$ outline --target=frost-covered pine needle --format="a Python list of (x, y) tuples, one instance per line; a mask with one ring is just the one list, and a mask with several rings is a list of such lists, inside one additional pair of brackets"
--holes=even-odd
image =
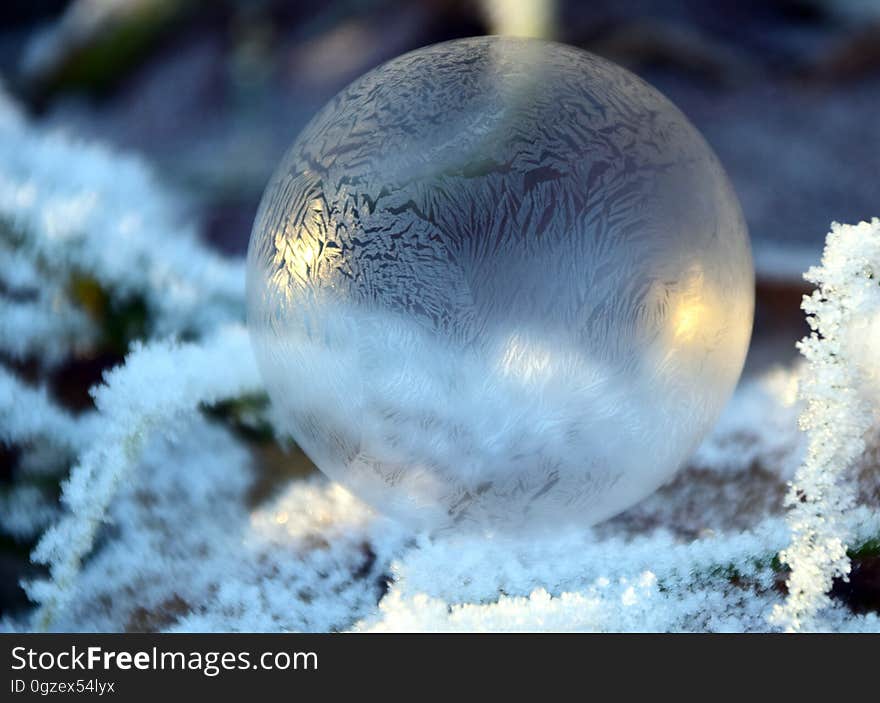
[(70, 513), (46, 532), (34, 551), (33, 560), (50, 565), (51, 580), (34, 582), (29, 589), (30, 596), (41, 604), (33, 622), (40, 629), (48, 628), (59, 608), (64, 607), (83, 558), (91, 550), (95, 536), (119, 487), (139, 460), (144, 445), (154, 431), (174, 432), (174, 422), (202, 405), (240, 396), (260, 389), (260, 383), (246, 332), (241, 325), (222, 330), (203, 344), (178, 344), (159, 342), (144, 346), (138, 345), (123, 366), (106, 373), (105, 384), (92, 391), (100, 418), (96, 435), (91, 445), (82, 455), (64, 485), (62, 499)]
[(880, 219), (852, 226), (833, 223), (820, 266), (811, 268), (804, 277), (819, 287), (802, 302), (812, 332), (797, 345), (808, 362), (800, 381), (801, 394), (806, 405), (799, 424), (809, 439), (806, 459), (797, 472), (787, 497), (792, 542), (779, 556), (792, 570), (787, 581), (789, 594), (785, 604), (775, 608), (771, 621), (789, 631), (817, 628), (817, 614), (831, 602), (827, 594), (835, 578), (846, 578), (851, 568), (846, 549), (851, 537), (845, 518), (854, 504), (856, 493), (853, 465), (865, 450), (865, 437), (875, 420), (871, 406), (877, 403), (876, 375), (880, 367), (880, 349), (876, 343), (880, 326)]

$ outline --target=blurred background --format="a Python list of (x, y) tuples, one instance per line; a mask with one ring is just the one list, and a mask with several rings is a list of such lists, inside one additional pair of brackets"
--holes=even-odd
[[(741, 199), (751, 233), (758, 276), (756, 329), (747, 367), (753, 371), (794, 358), (794, 342), (806, 331), (799, 305), (806, 288), (800, 274), (818, 260), (831, 220), (854, 223), (880, 214), (880, 0), (587, 0), (3, 0), (0, 4), (0, 81), (36, 122), (141, 155), (157, 170), (169, 191), (180, 195), (207, 241), (227, 256), (244, 256), (260, 195), (283, 153), (313, 114), (343, 86), (369, 69), (404, 52), (440, 41), (482, 34), (513, 34), (553, 39), (584, 48), (628, 67), (664, 92), (696, 124), (719, 155)], [(53, 388), (66, 406), (80, 409), (91, 405), (87, 390), (122, 354), (113, 350), (62, 366), (54, 375)], [(27, 571), (28, 544), (0, 549), (0, 612), (27, 607), (17, 580)], [(0, 445), (0, 484), (13, 475), (14, 455)], [(309, 463), (302, 454), (265, 462), (272, 466)]]
[(157, 168), (171, 191), (181, 193), (210, 243), (228, 255), (243, 255), (261, 192), (285, 149), (312, 115), (345, 84), (372, 67), (408, 50), (452, 38), (495, 33), (537, 36), (573, 44), (623, 64), (659, 88), (687, 114), (717, 151), (742, 201), (751, 232), (759, 278), (758, 340), (750, 364), (777, 358), (801, 334), (800, 274), (818, 259), (830, 221), (856, 222), (880, 214), (880, 129), (880, 0), (434, 0), (5, 0), (0, 5), (0, 76), (7, 87), (39, 121), (140, 154)]

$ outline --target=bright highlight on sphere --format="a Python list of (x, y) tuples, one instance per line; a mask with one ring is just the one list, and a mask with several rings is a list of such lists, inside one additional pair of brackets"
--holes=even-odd
[(248, 272), (249, 324), (257, 357), (276, 413), (296, 441), (323, 471), (384, 512), (418, 528), (498, 531), (594, 524), (634, 504), (671, 478), (714, 422), (740, 374), (751, 331), (754, 279), (747, 232), (736, 196), (714, 154), (688, 120), (661, 94), (621, 67), (577, 49), (536, 40), (484, 37), (439, 44), (404, 55), (368, 73), (338, 94), (306, 127), (278, 168), (263, 198), (250, 241)]

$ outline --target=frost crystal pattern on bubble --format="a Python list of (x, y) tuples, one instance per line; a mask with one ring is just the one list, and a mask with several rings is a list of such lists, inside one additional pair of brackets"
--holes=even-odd
[(249, 324), (259, 363), (280, 421), (322, 470), (380, 509), (416, 527), (496, 529), (595, 523), (632, 505), (669, 479), (711, 426), (739, 377), (752, 326), (753, 268), (740, 206), (717, 159), (692, 125), (669, 101), (630, 72), (580, 50), (533, 40), (485, 37), (446, 43), (411, 52), (376, 69), (343, 90), (302, 132), (269, 184), (254, 226), (248, 261)]

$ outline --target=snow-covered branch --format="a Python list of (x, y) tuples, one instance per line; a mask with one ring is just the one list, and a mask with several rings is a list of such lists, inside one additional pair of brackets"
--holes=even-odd
[(880, 332), (880, 219), (851, 226), (833, 223), (820, 266), (811, 268), (804, 277), (819, 287), (802, 301), (812, 333), (798, 344), (808, 363), (800, 383), (802, 397), (806, 404), (799, 423), (809, 440), (807, 457), (795, 475), (787, 500), (792, 541), (779, 558), (792, 569), (787, 584), (789, 594), (786, 603), (774, 610), (773, 622), (791, 631), (816, 627), (817, 613), (831, 603), (827, 594), (835, 578), (846, 578), (851, 568), (846, 549), (852, 538), (845, 519), (856, 501), (854, 466), (865, 450), (865, 437), (876, 420), (877, 387)]
[(106, 374), (105, 383), (93, 392), (100, 419), (93, 443), (82, 455), (64, 485), (62, 500), (70, 512), (43, 536), (34, 553), (34, 559), (50, 566), (51, 580), (30, 584), (30, 595), (42, 605), (35, 616), (35, 625), (42, 629), (50, 625), (58, 609), (64, 606), (83, 557), (91, 550), (97, 532), (120, 485), (138, 461), (145, 443), (156, 430), (173, 433), (181, 416), (196, 411), (201, 404), (209, 404), (259, 390), (260, 384), (246, 332), (241, 325), (221, 331), (202, 344), (179, 344), (159, 342), (144, 346), (138, 345), (128, 358), (125, 365)]

